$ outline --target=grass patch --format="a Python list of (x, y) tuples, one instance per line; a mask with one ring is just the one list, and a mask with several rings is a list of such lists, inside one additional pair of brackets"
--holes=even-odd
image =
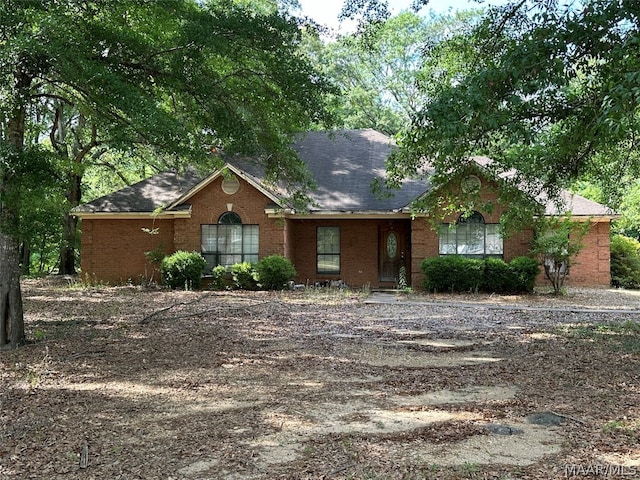
[(555, 333), (570, 339), (584, 340), (599, 343), (614, 351), (629, 353), (640, 353), (640, 322), (632, 321), (628, 320), (623, 322), (615, 322), (604, 324), (588, 324), (566, 325), (558, 327)]
[(632, 442), (637, 443), (640, 438), (640, 420), (622, 419), (624, 420), (613, 420), (604, 424), (602, 428), (603, 433), (612, 434), (621, 434), (627, 437), (629, 437)]

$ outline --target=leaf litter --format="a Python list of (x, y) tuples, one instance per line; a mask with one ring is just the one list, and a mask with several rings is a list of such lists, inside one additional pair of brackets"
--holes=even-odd
[[(243, 479), (568, 478), (577, 466), (610, 465), (621, 478), (640, 471), (640, 405), (638, 328), (640, 297), (624, 291), (577, 289), (560, 298), (542, 294), (521, 297), (422, 295), (400, 296), (388, 303), (366, 303), (364, 294), (341, 292), (181, 292), (133, 287), (73, 289), (42, 280), (24, 282), (26, 325), (31, 343), (16, 351), (0, 352), (0, 478)], [(529, 419), (545, 414), (557, 416), (554, 425), (541, 425)]]

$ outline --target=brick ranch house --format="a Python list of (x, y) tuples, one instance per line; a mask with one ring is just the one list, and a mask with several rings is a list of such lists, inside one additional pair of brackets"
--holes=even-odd
[[(293, 145), (316, 179), (318, 187), (310, 195), (314, 204), (305, 213), (297, 212), (286, 204), (278, 191), (266, 186), (256, 165), (231, 159), (226, 166), (230, 175), (218, 171), (204, 177), (190, 171), (180, 175), (173, 172), (162, 173), (78, 207), (73, 213), (82, 219), (81, 273), (96, 281), (120, 283), (148, 278), (153, 270), (143, 254), (161, 245), (166, 254), (181, 250), (201, 252), (210, 267), (246, 261), (255, 262), (268, 255), (279, 254), (291, 259), (298, 273), (296, 283), (340, 280), (351, 286), (395, 287), (400, 267), (405, 266), (409, 283), (419, 289), (424, 279), (419, 267), (423, 258), (441, 255), (460, 254), (479, 257), (496, 256), (508, 261), (529, 251), (534, 232), (527, 230), (503, 239), (498, 232), (499, 217), (509, 205), (496, 205), (491, 212), (476, 212), (466, 220), (456, 216), (441, 219), (443, 226), (454, 223), (458, 226), (436, 231), (423, 215), (412, 218), (409, 204), (430, 189), (428, 181), (408, 180), (392, 198), (380, 198), (371, 192), (372, 180), (385, 178), (385, 160), (395, 146), (391, 139), (373, 130), (351, 130), (335, 132), (309, 132)], [(570, 202), (573, 218), (592, 223), (576, 265), (571, 268), (568, 282), (572, 285), (608, 286), (610, 282), (610, 221), (615, 217), (605, 206), (565, 192)], [(479, 189), (484, 198), (495, 197), (495, 191), (488, 187), (492, 181), (479, 175), (465, 179)]]

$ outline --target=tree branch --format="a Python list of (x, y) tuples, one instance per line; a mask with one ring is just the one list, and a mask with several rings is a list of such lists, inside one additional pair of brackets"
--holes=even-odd
[[(51, 130), (49, 135), (51, 143), (53, 147), (60, 156), (67, 155), (66, 149), (62, 147), (67, 145), (63, 142), (61, 142), (56, 139), (56, 135), (59, 129), (59, 125), (62, 119), (63, 110), (62, 103), (55, 106), (54, 114), (54, 118)], [(64, 138), (64, 133), (60, 131), (60, 135)]]
[(121, 179), (125, 186), (126, 185), (130, 185), (130, 182), (128, 180), (120, 170), (114, 165), (106, 161), (101, 161), (99, 162), (95, 162), (94, 165), (104, 167), (111, 171), (117, 176)]

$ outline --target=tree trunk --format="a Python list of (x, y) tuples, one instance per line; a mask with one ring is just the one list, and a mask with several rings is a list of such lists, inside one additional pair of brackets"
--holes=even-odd
[[(25, 339), (23, 309), (20, 285), (20, 243), (18, 237), (19, 225), (18, 206), (6, 204), (2, 197), (16, 188), (16, 180), (7, 170), (0, 168), (0, 349), (9, 347), (15, 348), (23, 343)], [(26, 105), (32, 78), (24, 72), (16, 72), (14, 85), (15, 103), (7, 122), (7, 135), (8, 143), (14, 148), (17, 155), (22, 155), (24, 148)]]
[(30, 270), (31, 249), (28, 241), (23, 241), (20, 248), (20, 253), (21, 275), (29, 275), (31, 271)]
[[(60, 259), (59, 263), (58, 274), (63, 275), (76, 275), (76, 247), (78, 218), (65, 211), (62, 221), (62, 243), (60, 251)], [(80, 204), (81, 194), (81, 184), (82, 178), (80, 174), (73, 172), (69, 174), (68, 184), (69, 183), (65, 196), (70, 208), (74, 208)]]
[(61, 248), (60, 249), (60, 257), (58, 269), (58, 275), (76, 275), (76, 252), (77, 222), (78, 224), (77, 218), (65, 211), (62, 222), (62, 235), (63, 235)]
[(25, 338), (22, 301), (20, 285), (20, 270), (19, 266), (20, 254), (19, 243), (16, 237), (0, 232), (0, 350), (8, 347), (15, 348), (24, 343)]
[[(84, 114), (79, 114), (75, 129), (70, 129), (73, 134), (70, 153), (66, 148), (59, 150), (66, 155), (70, 155), (72, 166), (67, 178), (67, 190), (65, 195), (69, 208), (77, 207), (80, 203), (82, 194), (81, 190), (83, 171), (83, 162), (87, 154), (97, 145), (95, 124), (91, 124), (90, 132), (90, 140), (85, 144), (82, 139), (82, 133), (86, 130), (88, 122)], [(60, 250), (60, 257), (58, 275), (76, 275), (76, 251), (78, 219), (66, 211), (62, 220), (62, 244)], [(64, 128), (60, 128), (58, 134), (62, 140), (60, 145), (63, 145), (65, 140), (70, 139)], [(63, 106), (61, 104), (57, 115), (61, 120), (63, 117)]]

